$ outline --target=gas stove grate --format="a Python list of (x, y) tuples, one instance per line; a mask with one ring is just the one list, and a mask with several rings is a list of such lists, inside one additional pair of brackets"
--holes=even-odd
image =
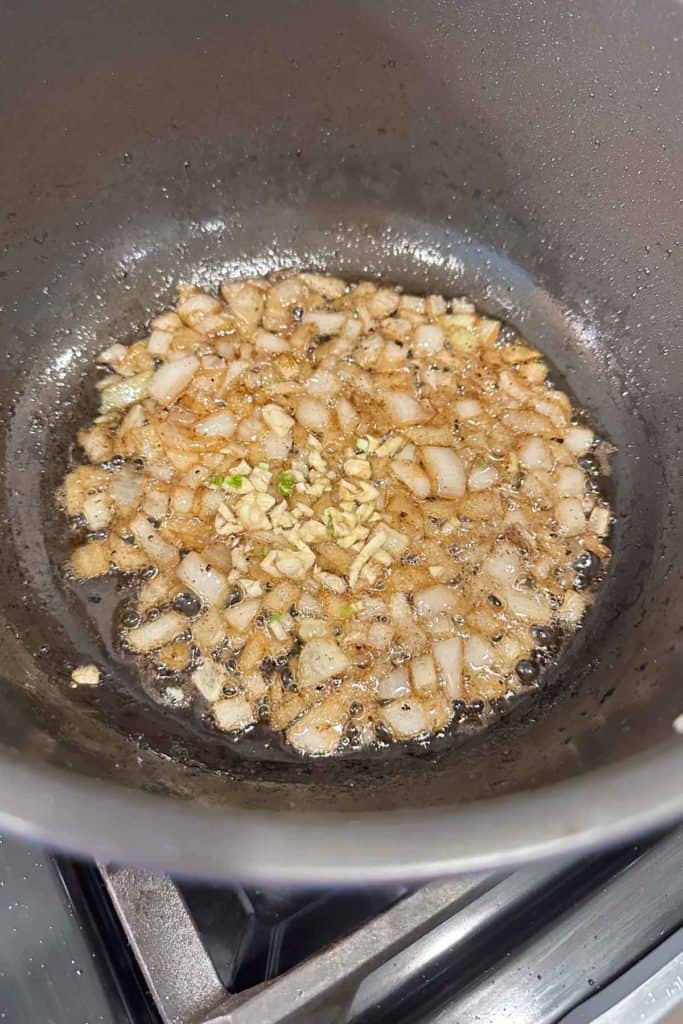
[[(164, 1024), (494, 1024), (556, 1024), (600, 992), (609, 1002), (609, 1018), (587, 1017), (605, 1024), (651, 1024), (678, 1001), (683, 983), (672, 984), (683, 940), (683, 830), (651, 843), (576, 861), (562, 860), (504, 873), (484, 873), (431, 883), (413, 891), (398, 887), (330, 893), (252, 889), (237, 886), (216, 888), (173, 881), (135, 869), (101, 866), (102, 877)], [(609, 985), (668, 938), (674, 953), (626, 991)], [(631, 1017), (640, 985), (645, 984), (659, 1016)]]

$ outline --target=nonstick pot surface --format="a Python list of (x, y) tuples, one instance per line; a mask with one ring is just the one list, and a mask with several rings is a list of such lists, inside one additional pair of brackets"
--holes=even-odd
[[(100, 856), (146, 861), (185, 872), (290, 879), (413, 876), (506, 861), (622, 835), (679, 816), (683, 741), (671, 727), (681, 709), (680, 458), (682, 356), (680, 342), (681, 216), (677, 184), (683, 150), (679, 111), (683, 72), (675, 38), (683, 29), (683, 8), (673, 4), (580, 3), (564, 10), (553, 4), (233, 4), (227, 12), (208, 1), (193, 8), (153, 3), (44, 8), (38, 35), (28, 12), (7, 8), (1, 14), (0, 125), (13, 150), (0, 169), (4, 206), (0, 402), (3, 472), (0, 590), (0, 737), (4, 745), (0, 811), (9, 825)], [(52, 495), (69, 457), (70, 438), (93, 409), (93, 355), (111, 340), (127, 340), (170, 300), (177, 280), (191, 278), (214, 286), (225, 276), (261, 273), (284, 266), (325, 269), (345, 276), (381, 278), (414, 291), (469, 295), (486, 311), (509, 320), (546, 352), (600, 432), (616, 446), (610, 496), (617, 514), (609, 579), (550, 682), (485, 733), (426, 752), (407, 748), (392, 756), (303, 763), (236, 746), (149, 702), (106, 642), (112, 594), (69, 588), (62, 580), (65, 538)], [(68, 688), (71, 667), (93, 659), (105, 667), (106, 683), (94, 692)]]

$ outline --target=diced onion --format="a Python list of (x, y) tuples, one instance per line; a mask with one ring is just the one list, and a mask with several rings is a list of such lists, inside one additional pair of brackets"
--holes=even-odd
[(416, 463), (399, 459), (395, 459), (391, 465), (391, 470), (394, 475), (419, 498), (425, 498), (429, 496), (431, 492), (431, 485), (429, 477), (426, 474)]
[(516, 616), (538, 625), (545, 625), (551, 620), (551, 611), (549, 602), (546, 596), (537, 592), (519, 589), (512, 587), (500, 594), (503, 599), (509, 611)]
[(432, 587), (427, 588), (415, 594), (415, 610), (424, 617), (435, 616), (443, 612), (447, 612), (455, 608), (458, 602), (457, 594), (450, 588), (442, 584), (438, 584)]
[(243, 600), (226, 611), (226, 620), (231, 627), (239, 632), (246, 631), (260, 610), (261, 606), (261, 601), (257, 598), (251, 599)]
[(262, 436), (262, 442), (266, 456), (268, 461), (282, 461), (288, 458), (291, 450), (293, 441), (291, 432), (283, 436), (271, 431), (269, 431)]
[(299, 401), (295, 410), (296, 420), (308, 430), (320, 432), (325, 430), (329, 422), (329, 413), (325, 406), (316, 400), (303, 398)]
[(137, 503), (143, 487), (143, 476), (129, 466), (125, 466), (113, 476), (109, 488), (110, 496), (117, 506), (123, 509), (133, 509)]
[(495, 659), (495, 652), (493, 646), (482, 638), (477, 636), (470, 636), (465, 640), (464, 647), (464, 657), (469, 669), (476, 672), (490, 667)]
[(199, 368), (199, 361), (196, 357), (191, 355), (163, 365), (155, 372), (149, 384), (149, 393), (160, 404), (164, 406), (171, 405), (182, 393), (188, 386)]
[(237, 423), (235, 418), (228, 410), (221, 410), (201, 420), (195, 427), (196, 432), (205, 435), (225, 437), (229, 437), (234, 433)]
[(154, 561), (165, 567), (175, 565), (179, 556), (176, 548), (171, 544), (163, 539), (144, 515), (138, 515), (130, 523), (130, 530), (138, 544), (150, 557)]
[(419, 354), (424, 355), (430, 355), (435, 354), (443, 348), (444, 342), (444, 332), (438, 325), (432, 324), (423, 324), (415, 328), (414, 335), (414, 344)]
[(286, 340), (273, 333), (265, 331), (258, 331), (254, 337), (254, 343), (257, 349), (274, 354), (278, 354), (285, 353), (290, 351), (290, 345)]
[(225, 668), (210, 658), (205, 658), (197, 668), (191, 673), (191, 679), (194, 685), (208, 702), (215, 702), (220, 697), (224, 687), (229, 681), (229, 676)]
[(114, 411), (123, 409), (142, 399), (149, 389), (154, 378), (151, 371), (147, 371), (119, 380), (104, 389), (101, 393), (100, 413), (104, 414)]
[(83, 503), (82, 512), (89, 530), (96, 531), (106, 528), (111, 520), (111, 511), (105, 495), (100, 493), (89, 496)]
[(395, 391), (390, 391), (385, 394), (384, 399), (388, 414), (395, 426), (406, 426), (426, 422), (434, 414), (430, 406), (419, 402), (407, 392)]
[(568, 430), (565, 436), (564, 441), (565, 446), (576, 456), (584, 454), (592, 445), (594, 441), (594, 435), (592, 430), (585, 428), (573, 427)]
[(570, 536), (577, 536), (585, 530), (586, 520), (582, 505), (580, 500), (576, 498), (564, 498), (557, 503), (555, 511), (557, 520), (562, 531)]
[(560, 469), (558, 474), (557, 485), (558, 494), (564, 497), (579, 497), (583, 495), (585, 490), (585, 477), (583, 471), (577, 467), (566, 466)]
[(148, 652), (156, 649), (168, 643), (187, 629), (187, 619), (179, 613), (170, 611), (162, 614), (157, 618), (142, 625), (127, 631), (126, 640), (129, 646), (136, 652)]
[(148, 351), (151, 355), (158, 356), (165, 356), (169, 349), (172, 337), (172, 333), (166, 330), (154, 329), (150, 335), (147, 345)]
[(213, 704), (212, 711), (216, 725), (221, 731), (237, 731), (246, 727), (255, 721), (255, 714), (249, 702), (243, 696), (238, 695), (222, 699)]
[(487, 464), (483, 466), (475, 466), (471, 471), (468, 480), (468, 486), (470, 490), (475, 491), (485, 490), (495, 485), (500, 477), (497, 470), (492, 464)]
[(433, 646), (434, 657), (443, 677), (445, 692), (451, 700), (462, 699), (463, 651), (463, 641), (461, 637), (453, 637), (437, 641)]
[(333, 726), (325, 726), (307, 721), (308, 716), (305, 716), (292, 724), (287, 731), (287, 740), (301, 753), (320, 756), (333, 754), (339, 744), (342, 733), (341, 724)]
[(504, 583), (512, 582), (519, 574), (521, 570), (521, 562), (519, 554), (512, 544), (505, 543), (498, 543), (491, 554), (484, 561), (482, 569), (495, 580)]
[(227, 578), (220, 572), (208, 564), (195, 552), (191, 552), (183, 558), (178, 567), (177, 574), (181, 581), (193, 590), (208, 607), (218, 606), (224, 603), (228, 593), (229, 585)]
[(562, 622), (573, 625), (577, 624), (581, 619), (585, 613), (587, 601), (585, 596), (575, 591), (570, 591), (565, 596), (562, 606), (559, 611), (558, 617)]
[(464, 468), (461, 459), (452, 448), (427, 445), (421, 449), (421, 455), (424, 466), (434, 483), (438, 495), (447, 498), (455, 498), (462, 497), (466, 490), (466, 481)]
[(330, 336), (341, 331), (345, 323), (347, 318), (345, 314), (332, 312), (327, 313), (323, 312), (310, 312), (303, 315), (302, 322), (314, 325), (319, 335), (324, 336)]
[(435, 663), (431, 654), (425, 654), (412, 659), (410, 667), (413, 689), (420, 694), (429, 694), (435, 691), (437, 686), (437, 676)]
[(352, 434), (358, 424), (358, 414), (352, 403), (347, 398), (338, 398), (336, 402), (335, 411), (340, 430), (346, 435)]
[(524, 441), (519, 450), (519, 460), (522, 467), (529, 470), (551, 470), (553, 467), (553, 457), (548, 447), (541, 439), (534, 437), (530, 437)]
[(481, 403), (475, 399), (463, 399), (454, 403), (454, 409), (457, 416), (462, 419), (470, 419), (475, 418), (481, 414), (482, 410)]
[(428, 720), (424, 709), (419, 700), (412, 698), (398, 699), (380, 711), (380, 718), (397, 739), (409, 739), (428, 731)]
[(349, 666), (349, 661), (346, 655), (333, 640), (324, 638), (306, 643), (300, 653), (297, 675), (298, 682), (305, 687), (313, 686), (345, 671)]

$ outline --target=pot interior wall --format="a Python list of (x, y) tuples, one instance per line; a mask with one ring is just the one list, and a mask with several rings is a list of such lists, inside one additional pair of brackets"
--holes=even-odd
[[(497, 5), (260, 3), (199, 6), (124, 3), (45, 8), (37, 34), (20, 8), (2, 12), (3, 38), (15, 40), (0, 68), (0, 125), (14, 152), (0, 167), (0, 192), (4, 199), (0, 421), (4, 441), (0, 591), (0, 737), (10, 750), (138, 787), (225, 804), (376, 809), (449, 803), (525, 789), (675, 741), (670, 722), (681, 711), (677, 555), (680, 544), (680, 320), (680, 218), (674, 169), (683, 152), (678, 112), (683, 78), (673, 38), (683, 23), (680, 6), (666, 4)], [(255, 756), (247, 743), (236, 749), (144, 699), (132, 675), (101, 639), (107, 606), (83, 600), (61, 582), (64, 539), (53, 498), (75, 428), (91, 411), (93, 374), (89, 359), (110, 340), (126, 340), (171, 299), (175, 282), (188, 277), (214, 286), (226, 275), (264, 272), (281, 266), (319, 267), (350, 277), (380, 277), (414, 290), (471, 295), (485, 310), (508, 319), (547, 353), (602, 434), (617, 446), (611, 485), (617, 516), (609, 580), (549, 686), (485, 734), (428, 753), (407, 749), (398, 756), (306, 765)], [(92, 659), (106, 666), (110, 684), (92, 693), (66, 686), (72, 665)]]

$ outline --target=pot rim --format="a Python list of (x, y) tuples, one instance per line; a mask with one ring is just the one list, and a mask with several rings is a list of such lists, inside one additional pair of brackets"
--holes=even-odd
[(27, 763), (5, 752), (0, 755), (0, 826), (27, 839), (98, 861), (135, 865), (180, 876), (269, 884), (336, 885), (398, 881), (420, 881), (468, 871), (506, 867), (551, 856), (574, 854), (640, 835), (683, 818), (683, 742), (672, 741), (654, 751), (541, 788), (463, 805), (367, 813), (301, 812), (209, 807), (172, 797), (135, 790), (108, 781), (91, 779), (54, 766)]

